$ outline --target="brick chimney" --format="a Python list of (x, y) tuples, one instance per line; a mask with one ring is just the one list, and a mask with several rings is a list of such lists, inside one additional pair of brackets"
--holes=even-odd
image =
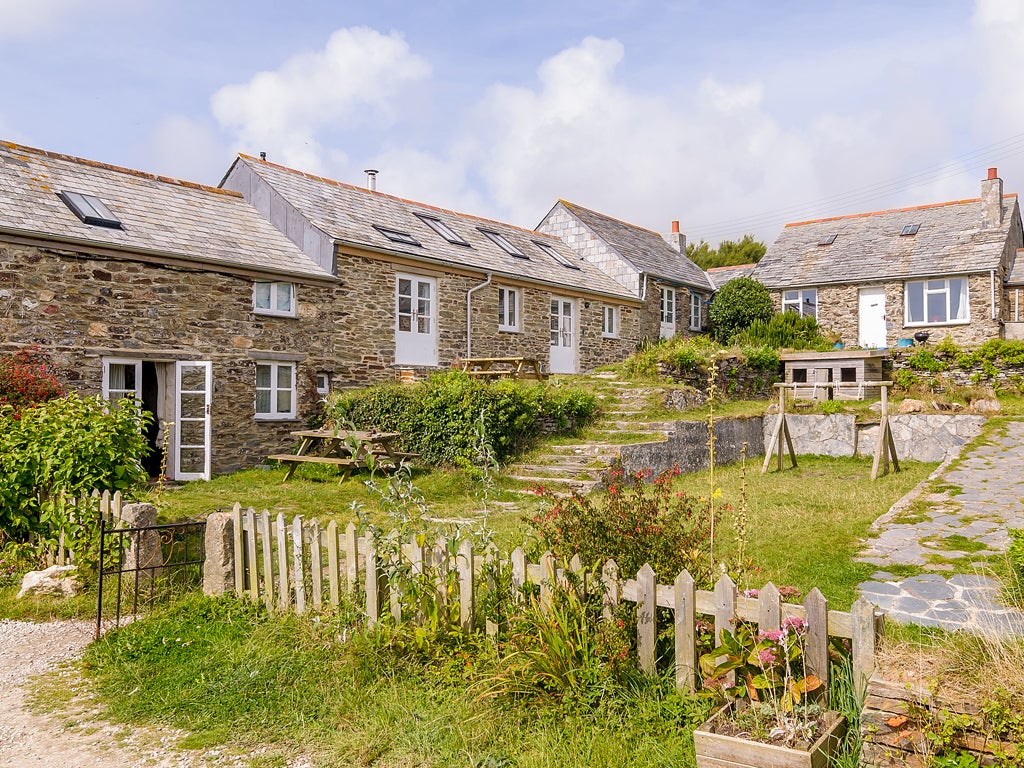
[(686, 235), (680, 232), (680, 227), (678, 219), (671, 222), (671, 233), (664, 238), (674, 250), (680, 253), (685, 253), (686, 245)]
[(997, 168), (988, 168), (988, 178), (982, 182), (981, 191), (982, 217), (982, 227), (986, 229), (1002, 226), (1003, 220), (1003, 181), (998, 176)]

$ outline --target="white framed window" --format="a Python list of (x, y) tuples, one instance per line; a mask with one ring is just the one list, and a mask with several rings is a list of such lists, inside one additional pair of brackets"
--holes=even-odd
[(698, 294), (690, 292), (690, 315), (689, 326), (690, 330), (699, 331), (703, 329), (704, 325), (704, 312), (705, 302)]
[(142, 364), (141, 360), (107, 358), (102, 361), (103, 368), (102, 397), (112, 403), (122, 398), (131, 397), (141, 401)]
[(315, 381), (316, 383), (316, 392), (322, 397), (326, 397), (330, 392), (331, 387), (330, 374), (326, 372), (317, 372)]
[(661, 287), (660, 314), (660, 322), (664, 325), (675, 325), (675, 314), (676, 292), (673, 288), (665, 287)]
[(291, 363), (260, 362), (256, 364), (256, 389), (255, 410), (257, 419), (285, 419), (294, 418), (296, 397), (295, 384), (295, 364)]
[(520, 289), (498, 287), (498, 330), (503, 331), (516, 332), (520, 331), (520, 316), (521, 294)]
[(616, 338), (619, 332), (618, 311), (617, 307), (609, 305), (604, 305), (603, 310), (602, 336), (606, 338)]
[(783, 312), (795, 312), (802, 317), (811, 317), (817, 320), (817, 293), (816, 289), (804, 289), (800, 290), (788, 290), (783, 292), (782, 299), (782, 308)]
[(970, 321), (968, 293), (968, 281), (966, 277), (934, 279), (906, 282), (905, 287), (905, 325), (920, 325), (965, 323)]
[(256, 281), (253, 287), (253, 304), (254, 312), (258, 314), (285, 316), (294, 316), (296, 309), (294, 284), (286, 282), (272, 282)]

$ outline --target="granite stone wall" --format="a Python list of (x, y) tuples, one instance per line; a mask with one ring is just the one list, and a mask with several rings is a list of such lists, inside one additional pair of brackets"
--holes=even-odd
[[(676, 421), (673, 425), (667, 441), (624, 445), (620, 448), (620, 459), (623, 470), (628, 473), (649, 469), (655, 474), (677, 467), (683, 472), (693, 472), (705, 469), (709, 467), (708, 424), (702, 421)], [(747, 458), (762, 456), (764, 452), (762, 421), (760, 417), (743, 419), (723, 419), (715, 422), (715, 445), (716, 463), (725, 465), (740, 460), (742, 446), (745, 442)]]

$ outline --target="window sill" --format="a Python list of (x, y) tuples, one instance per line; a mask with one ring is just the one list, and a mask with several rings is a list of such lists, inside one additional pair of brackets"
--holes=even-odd
[(255, 414), (255, 420), (262, 422), (284, 422), (289, 421), (294, 422), (298, 422), (302, 421), (293, 414)]
[(521, 329), (517, 327), (498, 326), (498, 332), (505, 333), (512, 333), (517, 334), (521, 333)]
[(607, 339), (617, 339), (620, 337), (616, 334), (602, 333), (602, 338)]
[(294, 310), (290, 312), (286, 312), (254, 308), (252, 313), (262, 316), (279, 317), (294, 318), (298, 315)]
[(971, 321), (969, 318), (965, 320), (942, 321), (926, 322), (905, 322), (904, 328), (920, 328), (939, 327), (960, 326), (969, 325)]

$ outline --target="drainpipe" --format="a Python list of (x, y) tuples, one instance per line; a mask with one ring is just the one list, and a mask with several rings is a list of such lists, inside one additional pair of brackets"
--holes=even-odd
[(641, 290), (639, 299), (642, 302), (646, 300), (647, 284), (647, 277), (645, 272), (641, 272), (639, 276), (640, 278)]
[(470, 288), (467, 293), (467, 335), (466, 358), (472, 357), (471, 344), (471, 323), (471, 307), (472, 295), (477, 291), (490, 285), (492, 281), (492, 273), (488, 272), (485, 282)]
[(990, 270), (990, 280), (991, 302), (992, 319), (996, 320), (998, 319), (996, 307), (995, 274), (995, 270)]

